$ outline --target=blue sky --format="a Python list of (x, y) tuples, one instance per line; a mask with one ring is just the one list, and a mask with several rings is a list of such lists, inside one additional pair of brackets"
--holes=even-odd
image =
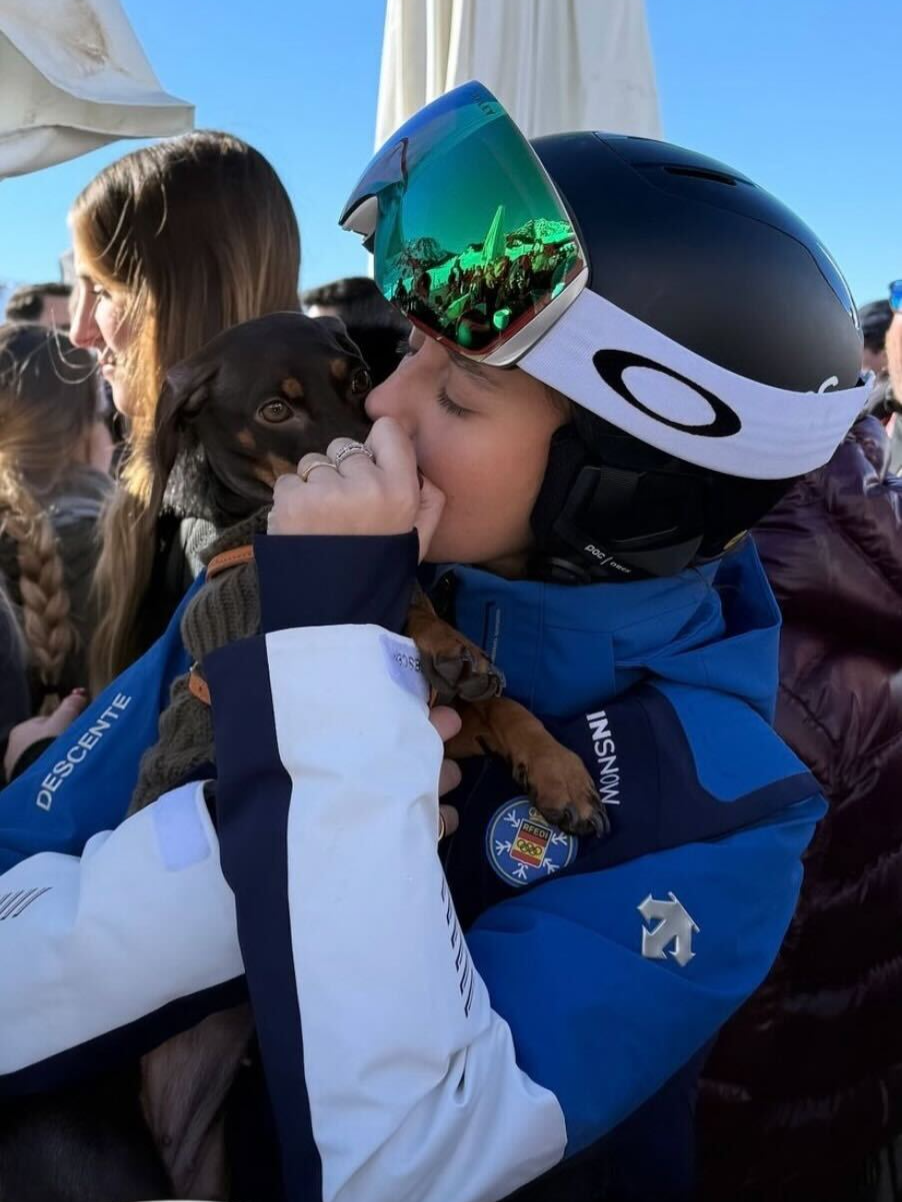
[[(887, 280), (902, 275), (902, 219), (898, 216), (902, 182), (897, 116), (893, 110), (902, 44), (902, 2), (894, 0), (726, 0), (646, 0), (665, 137), (723, 159), (778, 195), (811, 225), (841, 264), (860, 303), (884, 294)], [(297, 207), (304, 241), (303, 286), (365, 270), (365, 253), (335, 225), (340, 205), (372, 151), (384, 0), (258, 0), (241, 4), (210, 0), (124, 0), (131, 19), (166, 90), (196, 103), (198, 125), (228, 129), (255, 144), (278, 168)], [(0, 184), (0, 281), (57, 278), (57, 255), (68, 245), (65, 218), (69, 202), (95, 172), (130, 147), (122, 142), (75, 161)]]

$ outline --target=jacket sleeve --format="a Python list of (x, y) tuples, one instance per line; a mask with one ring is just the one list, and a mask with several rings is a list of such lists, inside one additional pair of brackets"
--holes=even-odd
[(243, 968), (237, 938), (234, 900), (219, 867), (217, 839), (199, 783), (194, 783), (166, 795), (113, 830), (91, 837), (80, 857), (48, 852), (28, 857), (0, 877), (0, 1097), (54, 1088), (137, 1055), (244, 995)]
[[(0, 849), (16, 861), (0, 878), (0, 1097), (55, 1088), (139, 1055), (211, 1013), (245, 998), (244, 967), (238, 942), (234, 896), (221, 873), (218, 838), (199, 782), (174, 790), (112, 830), (99, 830), (91, 815), (122, 813), (145, 739), (133, 737), (103, 764), (92, 759), (93, 775), (51, 812), (60, 819), (52, 830), (36, 832), (17, 816), (31, 811), (19, 794), (4, 793)], [(338, 605), (334, 589), (346, 603), (367, 605), (382, 622), (401, 624), (407, 608), (416, 560), (416, 539), (347, 540), (363, 569), (373, 560), (399, 569), (386, 574), (386, 588), (369, 588), (362, 599), (344, 576), (330, 583), (327, 570), (314, 597), (320, 609)], [(160, 673), (141, 673), (136, 687), (121, 694), (122, 712), (130, 716), (141, 706), (156, 727)], [(278, 622), (284, 606), (306, 622), (316, 615), (301, 610), (284, 582), (266, 595), (268, 620)], [(32, 842), (51, 842), (61, 829), (80, 855), (49, 851), (28, 855), (14, 854)], [(318, 539), (304, 540), (303, 570), (319, 570)], [(158, 643), (159, 659), (181, 663), (181, 643), (173, 638), (171, 648)], [(241, 680), (220, 675), (220, 689), (238, 692)], [(298, 540), (281, 539), (281, 554), (296, 557)], [(74, 839), (73, 826), (85, 826), (91, 837)], [(257, 553), (267, 561), (266, 540)], [(152, 724), (138, 721), (139, 735)]]
[[(715, 844), (686, 846), (607, 870), (551, 881), (493, 909), (463, 938), (436, 852), (438, 774), (443, 748), (430, 724), (415, 645), (378, 626), (354, 625), (278, 630), (219, 651), (204, 664), (213, 694), (219, 774), (218, 815), (224, 871), (237, 896), (241, 945), (280, 1137), (288, 1194), (340, 1202), (486, 1202), (501, 1198), (601, 1136), (655, 1091), (705, 1043), (767, 973), (788, 923), (801, 881), (799, 858), (822, 806), (803, 803), (777, 824), (761, 826)], [(648, 897), (666, 900), (672, 895), (695, 928), (691, 957), (653, 956), (640, 907)], [(243, 681), (240, 694), (227, 689), (226, 676)]]

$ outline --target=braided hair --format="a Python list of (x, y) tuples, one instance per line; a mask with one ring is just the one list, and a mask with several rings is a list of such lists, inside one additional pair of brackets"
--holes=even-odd
[(27, 650), (44, 695), (43, 712), (51, 711), (59, 701), (57, 690), (66, 661), (79, 643), (72, 621), (59, 544), (48, 510), (48, 502), (83, 453), (97, 410), (97, 395), (92, 356), (74, 348), (65, 336), (34, 324), (0, 324), (0, 535), (15, 543), (22, 624)]

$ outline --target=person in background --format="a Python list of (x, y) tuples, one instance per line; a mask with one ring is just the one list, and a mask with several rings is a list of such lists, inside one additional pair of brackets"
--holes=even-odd
[[(5, 321), (36, 323), (61, 332), (68, 332), (75, 294), (71, 284), (50, 282), (42, 284), (22, 286), (10, 295), (5, 311)], [(101, 388), (97, 416), (92, 432), (91, 460), (100, 470), (109, 471), (113, 460), (115, 446), (120, 440), (121, 436), (112, 419), (111, 407), (105, 393), (105, 389)]]
[(256, 150), (229, 134), (199, 131), (137, 150), (105, 168), (76, 199), (70, 215), (78, 283), (71, 332), (74, 344), (98, 352), (101, 373), (111, 387), (114, 404), (127, 420), (128, 432), (120, 483), (104, 517), (97, 585), (102, 614), (90, 651), (90, 684), (96, 693), (156, 640), (201, 566), (200, 555), (226, 519), (210, 505), (203, 466), (195, 461), (180, 461), (167, 481), (161, 506), (151, 505), (154, 414), (166, 371), (229, 326), (269, 313), (298, 308), (300, 237), (291, 203), (273, 167)]
[(860, 308), (859, 313), (863, 338), (862, 366), (864, 371), (872, 371), (879, 377), (887, 373), (887, 356), (885, 346), (886, 334), (893, 317), (893, 312), (888, 300), (882, 299), (867, 303)]
[(5, 759), (11, 730), (21, 723), (28, 720), (31, 713), (30, 694), (27, 677), (25, 645), (15, 610), (9, 599), (5, 584), (0, 577), (0, 759), (4, 765), (0, 773), (0, 787), (7, 782)]
[(58, 282), (50, 282), (41, 284), (25, 285), (15, 290), (8, 299), (5, 310), (5, 321), (32, 322), (61, 331), (68, 331), (70, 323), (70, 304), (72, 289), (70, 284)]
[[(897, 404), (902, 404), (897, 398), (902, 398), (902, 279), (891, 282), (889, 305), (893, 316), (885, 332), (884, 346), (886, 361), (887, 386), (891, 405), (896, 408)], [(902, 469), (902, 421), (895, 420), (891, 436), (891, 447), (890, 470), (897, 475)]]
[(86, 648), (97, 619), (90, 593), (98, 551), (96, 532), (102, 507), (113, 486), (108, 475), (91, 464), (93, 430), (97, 408), (97, 383), (92, 356), (73, 347), (64, 335), (37, 324), (0, 325), (0, 570), (21, 617), (30, 668), (31, 714), (51, 712), (71, 690), (84, 687), (87, 679)]
[[(877, 1202), (881, 1178), (899, 1180), (892, 1143), (902, 1132), (902, 942), (902, 893), (898, 887), (902, 847), (902, 480), (889, 473), (890, 442), (880, 422), (870, 414), (858, 420), (828, 464), (802, 479), (754, 530), (755, 541), (783, 614), (776, 729), (821, 784), (830, 805), (806, 854), (801, 900), (779, 959), (762, 987), (724, 1028), (708, 1061), (699, 1106), (703, 1199), (712, 1202)], [(865, 340), (873, 307), (865, 309)]]
[(862, 367), (864, 371), (874, 373), (875, 378), (866, 412), (878, 419), (885, 428), (890, 444), (889, 473), (896, 476), (902, 466), (902, 426), (897, 419), (900, 407), (896, 399), (901, 394), (894, 391), (888, 368), (886, 338), (893, 316), (893, 311), (888, 299), (868, 303), (859, 311), (863, 337)]
[(393, 372), (402, 358), (410, 327), (395, 307), (385, 300), (375, 282), (369, 277), (347, 277), (307, 290), (303, 296), (305, 311), (311, 316), (337, 316), (343, 321), (351, 338), (359, 348), (370, 370), (374, 383), (378, 385)]

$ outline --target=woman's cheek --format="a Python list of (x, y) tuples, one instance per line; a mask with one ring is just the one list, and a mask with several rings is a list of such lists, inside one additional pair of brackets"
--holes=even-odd
[(446, 494), (454, 490), (456, 478), (466, 469), (467, 452), (465, 447), (461, 447), (458, 434), (451, 422), (463, 420), (452, 418), (444, 423), (432, 417), (428, 422), (420, 421), (414, 439), (415, 452), (418, 466), (425, 476)]

